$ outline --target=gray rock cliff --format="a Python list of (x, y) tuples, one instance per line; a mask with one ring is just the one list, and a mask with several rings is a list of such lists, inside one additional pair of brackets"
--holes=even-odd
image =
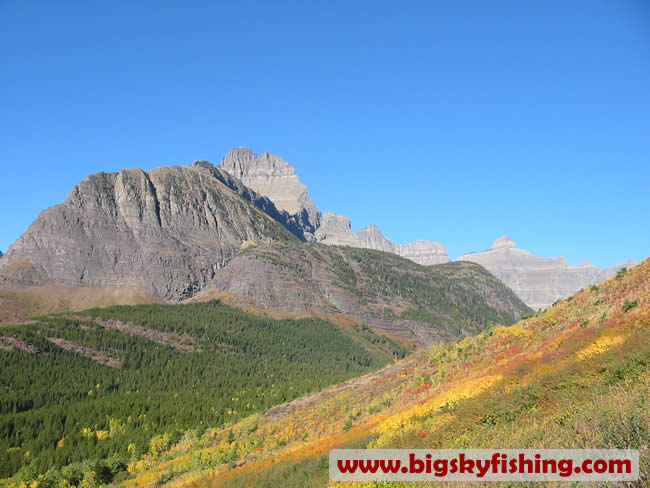
[(321, 225), (315, 234), (316, 240), (325, 244), (338, 245), (346, 245), (354, 247), (379, 250), (396, 254), (422, 265), (429, 265), (446, 263), (450, 260), (443, 245), (439, 243), (421, 240), (411, 242), (405, 245), (393, 243), (383, 235), (378, 227), (373, 225), (358, 230), (352, 234), (350, 220), (346, 217), (337, 215), (331, 212), (326, 212), (321, 221)]
[(607, 269), (600, 269), (587, 262), (574, 266), (568, 265), (563, 257), (546, 258), (533, 255), (528, 251), (516, 248), (514, 241), (507, 236), (496, 239), (491, 249), (478, 253), (471, 253), (460, 256), (455, 261), (470, 261), (480, 264), (500, 279), (509, 287), (528, 305), (534, 309), (546, 308), (557, 300), (567, 298), (581, 289), (604, 280), (612, 276), (623, 267), (632, 265), (633, 261), (626, 262)]
[(242, 181), (245, 185), (260, 194), (269, 198), (279, 210), (286, 211), (289, 215), (293, 215), (303, 228), (304, 234), (308, 236), (314, 233), (320, 223), (321, 214), (309, 196), (307, 187), (301, 183), (295, 171), (294, 167), (280, 157), (267, 152), (259, 155), (248, 149), (242, 147), (231, 150), (224, 158), (219, 168)]
[(444, 246), (438, 242), (434, 242), (423, 240), (419, 240), (410, 242), (405, 245), (399, 244), (396, 247), (396, 254), (411, 260), (419, 264), (426, 265), (443, 264), (441, 263), (451, 262)]

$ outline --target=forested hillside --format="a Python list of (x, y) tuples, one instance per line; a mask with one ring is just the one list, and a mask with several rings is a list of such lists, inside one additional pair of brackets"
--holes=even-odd
[(147, 453), (163, 451), (189, 431), (197, 435), (205, 430), (225, 425), (311, 391), (380, 367), (406, 353), (405, 348), (358, 325), (343, 330), (321, 319), (275, 320), (249, 314), (214, 301), (196, 304), (124, 306), (90, 310), (78, 315), (48, 315), (28, 325), (0, 328), (0, 478), (15, 476), (16, 482), (40, 480), (41, 486), (57, 486), (60, 481), (76, 485), (92, 472), (99, 482), (107, 483), (126, 468), (129, 461)]

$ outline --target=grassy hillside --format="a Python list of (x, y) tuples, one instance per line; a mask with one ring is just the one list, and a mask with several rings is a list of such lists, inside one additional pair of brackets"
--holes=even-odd
[[(424, 486), (406, 483), (328, 483), (327, 452), (337, 447), (414, 448), (630, 448), (641, 449), (641, 481), (631, 486), (649, 486), (650, 475), (650, 259), (604, 283), (585, 290), (511, 327), (494, 327), (474, 337), (421, 351), (380, 371), (252, 416), (227, 428), (209, 431), (201, 436), (188, 434), (183, 440), (164, 452), (151, 452), (129, 464), (130, 479), (123, 481), (124, 486), (221, 487), (344, 487)], [(506, 486), (528, 486), (514, 483)]]
[(36, 480), (39, 474), (49, 474), (40, 480), (42, 487), (63, 483), (79, 484), (86, 473), (94, 472), (100, 482), (107, 482), (126, 468), (129, 461), (150, 452), (160, 452), (191, 430), (195, 436), (207, 429), (223, 426), (303, 394), (375, 369), (405, 355), (406, 349), (359, 326), (343, 330), (321, 319), (275, 320), (256, 316), (215, 302), (190, 304), (123, 306), (88, 310), (79, 315), (63, 314), (45, 316), (20, 327), (0, 328), (0, 478), (15, 476), (15, 482)]

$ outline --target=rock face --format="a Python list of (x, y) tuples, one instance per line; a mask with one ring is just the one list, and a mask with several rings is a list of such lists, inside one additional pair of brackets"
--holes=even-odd
[(354, 247), (361, 247), (355, 234), (352, 233), (350, 219), (328, 211), (323, 215), (320, 226), (316, 231), (315, 236), (318, 241), (330, 245), (346, 245)]
[(228, 175), (206, 162), (198, 162), (193, 165), (164, 167), (145, 172), (139, 169), (122, 170), (118, 173), (99, 173), (91, 176), (75, 186), (63, 203), (43, 211), (0, 261), (0, 279), (27, 284), (53, 283), (72, 286), (125, 287), (145, 290), (158, 297), (176, 299), (193, 295), (202, 288), (240, 247), (243, 242), (298, 241), (287, 228), (264, 212), (280, 214), (271, 202), (259, 196)]
[(301, 183), (295, 171), (294, 167), (280, 157), (267, 152), (259, 155), (244, 147), (231, 150), (224, 158), (219, 168), (242, 181), (245, 185), (260, 194), (269, 198), (279, 210), (283, 210), (294, 216), (301, 225), (306, 236), (312, 235), (319, 226), (321, 214), (309, 196), (307, 187)]
[(422, 240), (417, 240), (406, 245), (398, 244), (396, 249), (396, 253), (401, 256), (423, 265), (430, 265), (446, 263), (450, 261), (450, 259), (446, 252), (446, 248), (438, 242), (434, 242)]
[(563, 257), (546, 258), (536, 256), (527, 251), (516, 248), (514, 241), (507, 236), (496, 239), (491, 249), (480, 253), (470, 253), (459, 257), (455, 261), (470, 261), (480, 264), (500, 279), (509, 287), (528, 305), (534, 309), (546, 308), (557, 300), (567, 298), (581, 289), (604, 280), (612, 276), (622, 268), (633, 265), (633, 261), (626, 262), (607, 269), (600, 269), (585, 261), (577, 266), (569, 266)]
[(444, 246), (440, 243), (420, 240), (403, 245), (399, 244), (395, 245), (383, 235), (377, 226), (371, 225), (352, 233), (350, 219), (327, 211), (322, 219), (320, 228), (315, 233), (316, 240), (325, 244), (341, 245), (385, 251), (401, 256), (423, 265), (429, 265), (446, 263), (450, 261)]

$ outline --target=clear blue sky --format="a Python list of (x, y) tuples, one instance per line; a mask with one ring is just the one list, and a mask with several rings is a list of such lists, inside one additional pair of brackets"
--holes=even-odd
[(488, 248), (496, 237), (508, 233), (520, 246), (542, 256), (565, 255), (571, 265), (586, 259), (604, 267), (629, 258), (639, 261), (650, 254), (650, 3), (645, 0), (446, 1), (398, 2), (364, 1), (274, 2), (88, 2), (0, 0), (0, 249), (5, 251), (42, 209), (62, 201), (75, 183), (91, 173), (131, 167), (150, 168), (207, 159), (217, 163), (232, 146), (247, 146), (257, 152), (268, 150), (292, 162), (319, 208), (350, 216), (354, 229), (375, 223), (396, 243), (421, 238), (442, 241), (451, 256)]

